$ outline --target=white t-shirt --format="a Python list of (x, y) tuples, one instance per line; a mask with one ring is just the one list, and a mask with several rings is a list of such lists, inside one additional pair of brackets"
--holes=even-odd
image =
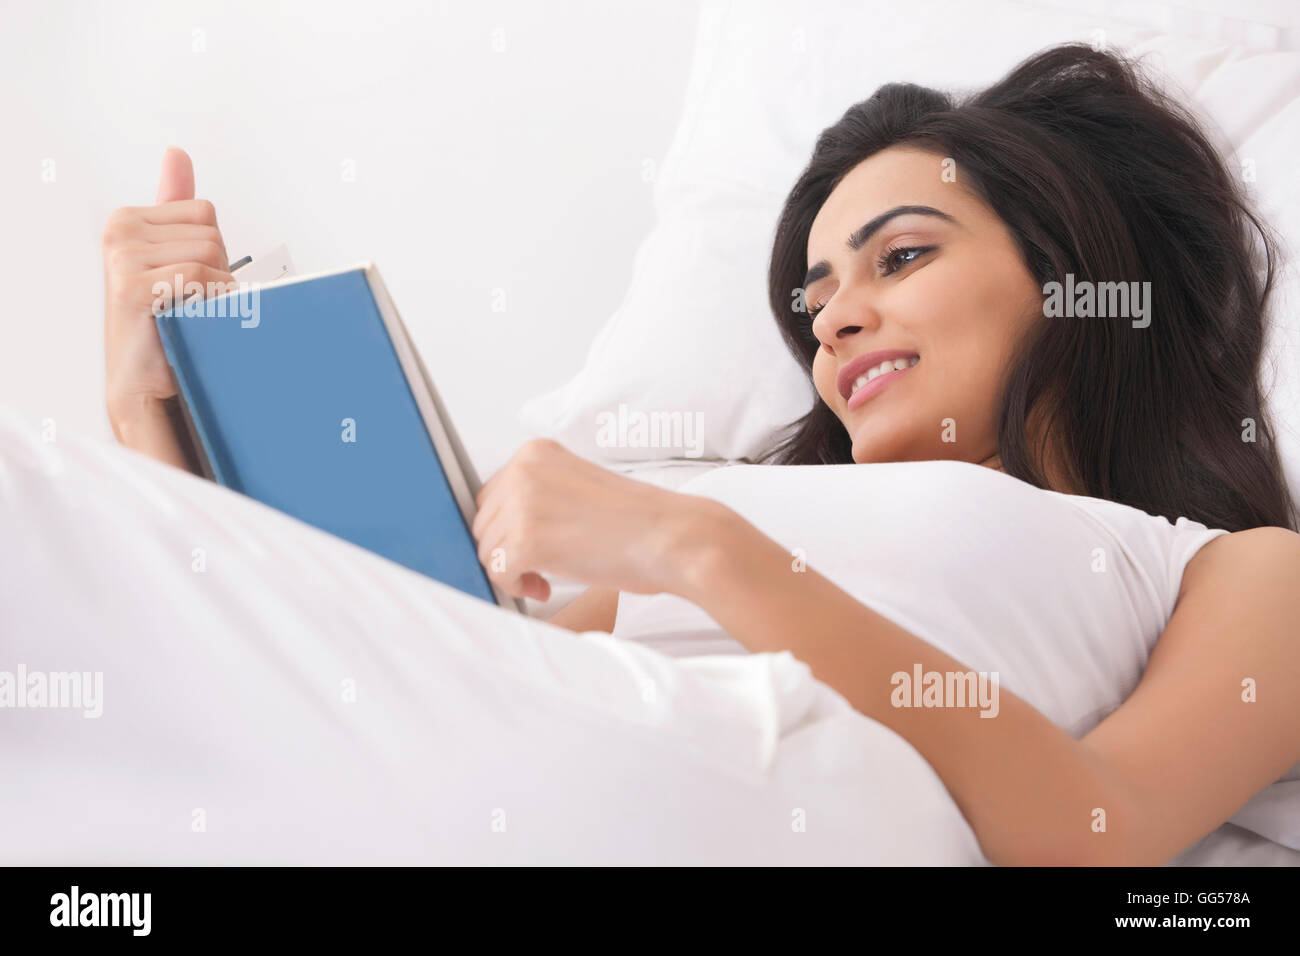
[[(952, 460), (858, 465), (790, 466), (735, 465), (712, 470), (677, 489), (719, 500), (790, 551), (792, 581), (800, 566), (815, 569), (855, 598), (977, 672), (997, 672), (1000, 685), (1030, 703), (1073, 736), (1082, 737), (1132, 694), (1175, 606), (1184, 568), (1201, 546), (1225, 532), (1182, 517), (1173, 523), (1116, 502), (1046, 491), (990, 468)], [(646, 644), (673, 656), (747, 652), (706, 613), (676, 595), (621, 595), (613, 636)], [(1280, 782), (1259, 795), (1232, 821), (1300, 850), (1300, 782)]]

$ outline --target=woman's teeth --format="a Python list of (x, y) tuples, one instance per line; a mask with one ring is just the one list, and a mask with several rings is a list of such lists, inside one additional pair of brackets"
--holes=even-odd
[(909, 359), (902, 358), (884, 361), (878, 366), (871, 369), (865, 374), (860, 376), (853, 382), (852, 391), (855, 392), (870, 381), (880, 375), (891, 371), (900, 370), (913, 366), (919, 361), (919, 357), (914, 356)]

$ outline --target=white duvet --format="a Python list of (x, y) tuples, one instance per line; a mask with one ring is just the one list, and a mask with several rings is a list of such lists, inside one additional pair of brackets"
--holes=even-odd
[(902, 737), (858, 713), (789, 654), (679, 660), (597, 633), (579, 635), (480, 602), (219, 487), (113, 446), (42, 430), (42, 424), (0, 411), (0, 672), (102, 674), (102, 716), (86, 717), (83, 708), (5, 707), (0, 718), (0, 863), (982, 863), (977, 841), (937, 776)]
[[(789, 654), (676, 658), (597, 632), (579, 635), (484, 604), (220, 487), (111, 445), (85, 440), (0, 408), (0, 680), (77, 674), (101, 690), (93, 706), (51, 707), (51, 695), (0, 708), (0, 864), (417, 863), (802, 864), (986, 864), (975, 838), (936, 774), (903, 738), (852, 709)], [(1300, 854), (1227, 826), (1184, 855), (1188, 863), (1296, 863)]]

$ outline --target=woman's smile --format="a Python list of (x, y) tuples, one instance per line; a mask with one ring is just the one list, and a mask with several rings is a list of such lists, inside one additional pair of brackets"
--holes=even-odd
[[(866, 364), (866, 370), (855, 376), (849, 385), (846, 410), (853, 411), (882, 390), (920, 361), (919, 356), (913, 355), (894, 358), (884, 358), (877, 364)], [(863, 363), (856, 359), (844, 370), (851, 373), (861, 368)], [(863, 357), (870, 362), (877, 353), (871, 353)]]

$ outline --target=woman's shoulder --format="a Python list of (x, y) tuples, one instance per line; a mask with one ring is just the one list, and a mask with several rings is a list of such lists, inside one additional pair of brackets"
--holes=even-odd
[(1263, 526), (1233, 533), (1225, 532), (1198, 550), (1186, 564), (1180, 594), (1188, 588), (1218, 586), (1225, 578), (1245, 583), (1256, 582), (1262, 587), (1279, 576), (1300, 588), (1300, 534), (1288, 529), (1274, 526)]

